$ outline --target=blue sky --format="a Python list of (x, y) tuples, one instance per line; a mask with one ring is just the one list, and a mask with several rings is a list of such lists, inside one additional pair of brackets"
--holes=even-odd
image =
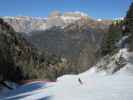
[(86, 13), (90, 16), (94, 18), (98, 18), (111, 19), (118, 17), (124, 16), (125, 15), (132, 0), (0, 0), (0, 16), (16, 16), (20, 15), (25, 16), (48, 16), (50, 12), (57, 10), (62, 11), (60, 12), (77, 11), (81, 11)]

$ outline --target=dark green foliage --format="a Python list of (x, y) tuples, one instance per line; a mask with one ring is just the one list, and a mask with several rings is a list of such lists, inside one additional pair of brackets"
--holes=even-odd
[[(12, 55), (12, 49), (13, 51), (11, 44), (15, 38), (12, 38), (15, 36), (14, 31), (10, 26), (1, 19), (0, 20), (0, 75), (1, 79), (0, 80), (14, 80), (14, 81), (22, 78), (21, 72), (17, 66), (14, 66), (14, 63)], [(13, 44), (12, 44), (13, 46), (15, 45)], [(16, 75), (16, 77), (13, 76)], [(11, 34), (8, 34), (9, 33)]]
[(108, 33), (106, 33), (103, 39), (103, 42), (101, 48), (101, 53), (103, 56), (108, 54), (112, 54), (114, 51), (115, 53), (115, 51), (117, 48), (115, 44), (117, 43), (122, 36), (122, 27), (121, 29), (122, 25), (122, 21), (115, 21), (114, 23), (110, 25)]
[(127, 32), (131, 33), (132, 35), (133, 33), (133, 4), (132, 2), (131, 6), (130, 6), (125, 19), (126, 29), (127, 27)]
[(132, 52), (133, 50), (133, 4), (132, 2), (131, 6), (130, 6), (125, 19), (125, 23), (126, 29), (125, 33), (129, 35), (130, 35), (129, 42), (129, 48)]

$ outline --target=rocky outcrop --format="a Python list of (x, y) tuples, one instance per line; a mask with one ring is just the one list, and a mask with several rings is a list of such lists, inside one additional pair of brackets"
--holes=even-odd
[(113, 74), (117, 72), (126, 66), (126, 64), (131, 63), (131, 61), (129, 60), (131, 60), (130, 56), (132, 56), (132, 53), (129, 53), (127, 49), (128, 48), (123, 48), (125, 49), (120, 49), (118, 52), (111, 56), (111, 55), (104, 56), (96, 65), (97, 71), (104, 71), (108, 74)]

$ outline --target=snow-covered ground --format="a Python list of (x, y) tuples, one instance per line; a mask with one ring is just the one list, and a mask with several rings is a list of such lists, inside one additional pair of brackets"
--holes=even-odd
[[(133, 98), (133, 73), (132, 54), (127, 52), (126, 49), (122, 49), (116, 56), (117, 56), (122, 53), (123, 53), (123, 56), (127, 59), (127, 63), (125, 66), (115, 73), (110, 75), (111, 74), (107, 74), (106, 71), (103, 71), (97, 72), (97, 67), (95, 66), (93, 67), (89, 70), (85, 72), (78, 75), (66, 75), (62, 76), (57, 79), (57, 82), (50, 83), (48, 82), (36, 82), (27, 84), (19, 87), (1, 96), (1, 99), (4, 100), (49, 100), (132, 100)], [(81, 81), (80, 83), (79, 81), (79, 77)], [(82, 81), (82, 85), (81, 83)]]

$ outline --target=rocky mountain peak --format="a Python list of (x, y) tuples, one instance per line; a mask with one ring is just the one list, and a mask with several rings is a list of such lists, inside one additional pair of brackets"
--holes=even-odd
[(54, 11), (50, 13), (49, 17), (57, 17), (62, 15), (60, 11)]

